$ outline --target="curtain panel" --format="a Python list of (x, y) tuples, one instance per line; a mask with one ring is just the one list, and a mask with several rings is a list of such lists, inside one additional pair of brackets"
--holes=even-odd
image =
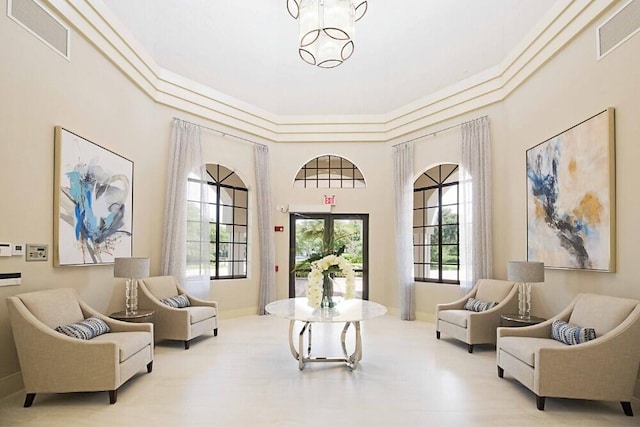
[(460, 279), (462, 292), (467, 293), (479, 278), (492, 278), (493, 259), (491, 201), (491, 181), (492, 177), (491, 160), (491, 148), (489, 130), (489, 120), (487, 116), (464, 123), (461, 127), (462, 132), (460, 174), (459, 188), (460, 192), (460, 212), (459, 216), (460, 232)]
[[(207, 172), (202, 158), (201, 133), (200, 126), (174, 118), (172, 129), (168, 173), (161, 267), (161, 274), (174, 276), (183, 283), (187, 281), (201, 288), (210, 284), (210, 239)], [(199, 236), (199, 243), (192, 244), (189, 249), (189, 273), (187, 277), (187, 220), (189, 220), (192, 239), (194, 234)], [(187, 206), (187, 199), (199, 201), (197, 210), (191, 209), (188, 213)], [(193, 181), (189, 184), (189, 176)]]
[(415, 320), (415, 287), (413, 275), (413, 176), (414, 148), (412, 142), (393, 147), (393, 172), (394, 196), (396, 219), (396, 244), (397, 278), (400, 294), (401, 320)]
[(268, 147), (260, 144), (255, 144), (254, 152), (255, 158), (255, 165), (257, 200), (258, 222), (258, 228), (260, 251), (260, 275), (259, 298), (258, 315), (266, 315), (265, 306), (275, 299), (276, 292), (275, 287), (276, 283), (275, 272), (275, 246), (272, 197), (271, 192), (271, 180), (269, 151)]

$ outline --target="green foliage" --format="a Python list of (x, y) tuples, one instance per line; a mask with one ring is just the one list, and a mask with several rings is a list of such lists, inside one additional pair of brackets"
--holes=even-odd
[[(443, 209), (442, 212), (442, 238), (443, 242), (442, 249), (442, 264), (457, 264), (458, 262), (459, 252), (457, 243), (458, 241), (458, 226), (453, 224), (458, 224), (458, 214), (449, 209)], [(439, 240), (438, 227), (431, 237), (431, 244), (433, 245), (430, 249), (430, 262), (436, 264), (439, 262)]]
[(298, 277), (304, 277), (311, 270), (311, 262), (318, 260), (330, 254), (341, 256), (357, 268), (362, 265), (363, 259), (362, 231), (361, 222), (354, 220), (334, 220), (332, 233), (325, 229), (325, 222), (321, 219), (309, 219), (307, 220), (297, 220), (296, 225), (296, 260), (294, 271)]

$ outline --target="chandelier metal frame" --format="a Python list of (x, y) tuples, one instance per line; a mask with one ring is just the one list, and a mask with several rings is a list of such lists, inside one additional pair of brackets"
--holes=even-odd
[[(351, 35), (348, 28), (339, 28), (335, 26), (324, 26), (324, 18), (325, 0), (287, 0), (287, 9), (292, 18), (296, 19), (302, 28), (301, 17), (302, 3), (311, 3), (311, 6), (318, 5), (318, 14), (317, 21), (310, 30), (306, 31), (300, 28), (298, 52), (302, 60), (309, 64), (324, 68), (335, 68), (351, 57), (355, 47), (353, 39), (354, 28), (351, 28)], [(356, 0), (347, 0), (351, 3), (349, 12), (353, 14), (353, 23), (357, 22), (366, 14), (368, 7), (368, 1), (362, 1), (355, 5)], [(321, 48), (329, 45), (335, 55), (324, 58), (321, 52)]]

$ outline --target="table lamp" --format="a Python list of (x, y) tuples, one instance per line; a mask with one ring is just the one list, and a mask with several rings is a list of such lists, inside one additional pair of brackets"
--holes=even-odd
[(519, 287), (519, 317), (523, 319), (530, 319), (531, 311), (531, 297), (530, 292), (532, 283), (544, 282), (544, 262), (538, 262), (510, 261), (508, 264), (508, 275), (507, 280), (517, 282)]
[(138, 301), (137, 296), (137, 279), (149, 277), (150, 266), (150, 262), (149, 258), (115, 258), (114, 271), (114, 278), (126, 278), (125, 287), (125, 301), (126, 313), (127, 315), (136, 314)]

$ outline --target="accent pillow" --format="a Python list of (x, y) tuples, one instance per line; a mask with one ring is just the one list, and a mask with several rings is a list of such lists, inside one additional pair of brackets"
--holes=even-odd
[(577, 325), (573, 324), (557, 319), (552, 322), (552, 338), (563, 343), (570, 345), (580, 344), (592, 340), (596, 338), (596, 333), (594, 328), (583, 328)]
[(186, 294), (180, 294), (180, 295), (163, 299), (162, 298), (161, 302), (173, 308), (181, 308), (188, 307), (190, 306), (190, 302)]
[(93, 316), (80, 322), (56, 327), (55, 330), (60, 333), (78, 339), (89, 340), (102, 334), (110, 332), (110, 329), (106, 322), (99, 318)]
[(498, 302), (489, 301), (485, 301), (479, 300), (475, 298), (469, 298), (465, 304), (463, 308), (470, 311), (479, 312), (488, 310), (498, 305)]

